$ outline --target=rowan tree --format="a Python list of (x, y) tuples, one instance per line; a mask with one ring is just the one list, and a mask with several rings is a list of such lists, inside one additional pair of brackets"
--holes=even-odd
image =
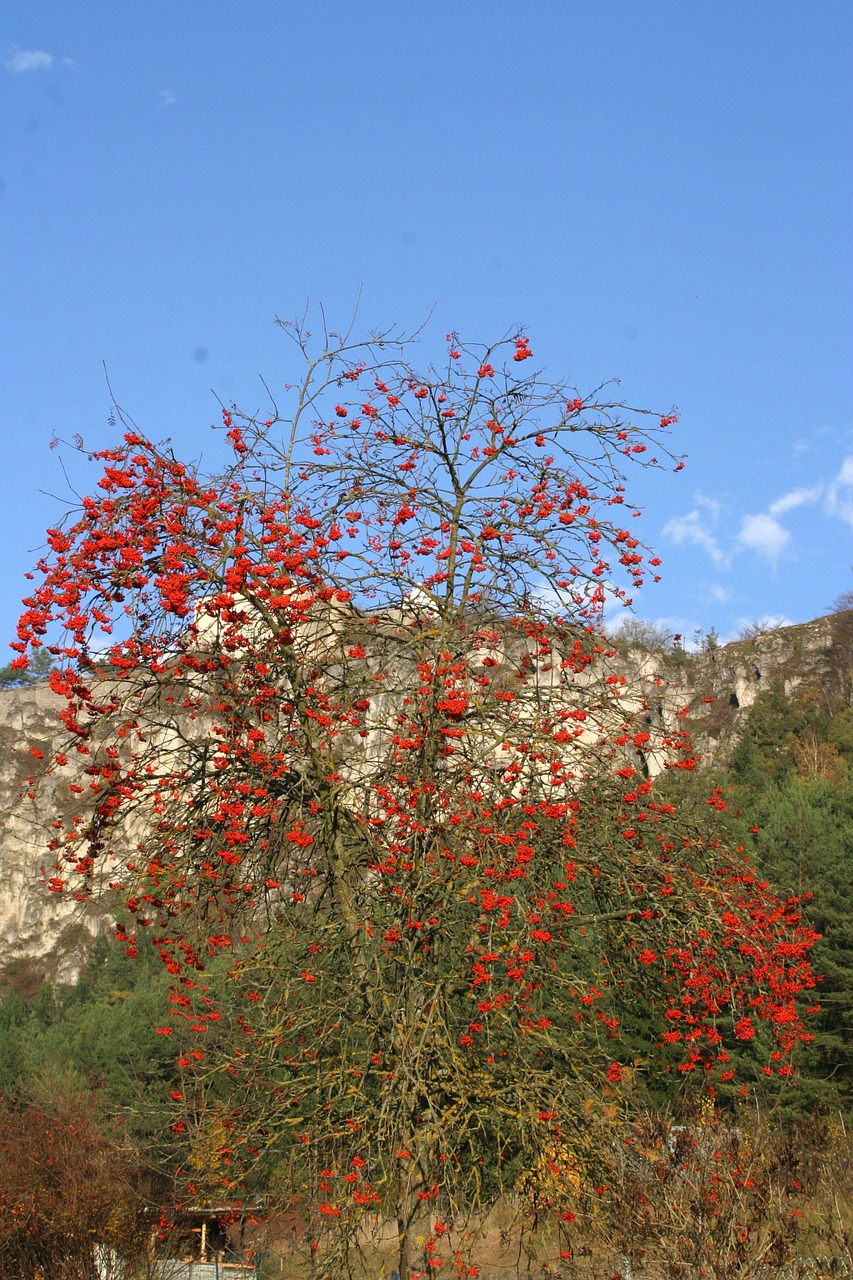
[(682, 467), (666, 443), (676, 416), (628, 409), (601, 387), (589, 394), (544, 378), (522, 333), (479, 348), (450, 337), (444, 363), (416, 370), (407, 343), (389, 333), (363, 342), (323, 332), (316, 343), (302, 323), (286, 326), (303, 373), (264, 417), (222, 411), (230, 462), (208, 475), (122, 419), (123, 438), (94, 457), (103, 469), (95, 493), (53, 530), (19, 626), (19, 668), (45, 645), (59, 666), (51, 677), (68, 743), (48, 763), (70, 806), (55, 822), (53, 890), (85, 894), (108, 878), (130, 921), (119, 930), (132, 952), (138, 929), (151, 930), (175, 983), (164, 1035), (185, 1019), (199, 1046), (179, 1058), (186, 1084), (173, 1092), (191, 1194), (215, 1178), (236, 1194), (255, 1180), (301, 1197), (309, 1240), (326, 1274), (345, 1272), (371, 1221), (395, 1222), (400, 1274), (437, 1267), (443, 1251), (465, 1269), (458, 1229), (503, 1194), (538, 1216), (548, 1207), (570, 1224), (572, 1186), (607, 1187), (617, 1116), (634, 1066), (619, 1044), (619, 1017), (628, 991), (638, 992), (685, 1077), (729, 1078), (732, 1050), (769, 1027), (768, 1073), (784, 1077), (803, 1026), (795, 997), (810, 986), (809, 941), (794, 900), (778, 901), (744, 858), (656, 797), (655, 769), (694, 767), (686, 737), (665, 730), (618, 669), (598, 623), (607, 592), (626, 600), (660, 564), (642, 545), (622, 473), (633, 465)]

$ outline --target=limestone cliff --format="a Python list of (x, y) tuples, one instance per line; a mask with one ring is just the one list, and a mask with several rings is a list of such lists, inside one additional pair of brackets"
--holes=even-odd
[(79, 903), (70, 896), (50, 892), (46, 884), (52, 859), (47, 849), (53, 813), (45, 811), (45, 804), (28, 797), (28, 779), (37, 763), (31, 751), (35, 749), (48, 758), (59, 735), (57, 716), (59, 700), (45, 683), (0, 693), (0, 916), (0, 988), (11, 986), (30, 991), (46, 978), (60, 982), (72, 981), (79, 971), (82, 960), (96, 935), (110, 922), (106, 908), (92, 903)]
[[(793, 700), (814, 701), (830, 714), (853, 703), (853, 611), (757, 635), (696, 654), (628, 649), (602, 659), (610, 669), (627, 677), (623, 706), (642, 713), (662, 735), (681, 727), (680, 710), (691, 708), (686, 723), (700, 752), (707, 758), (724, 758), (761, 691), (777, 687)], [(53, 793), (30, 797), (27, 780), (37, 763), (32, 748), (50, 758), (60, 738), (57, 714), (61, 702), (45, 683), (0, 693), (0, 988), (32, 989), (46, 978), (60, 982), (73, 981), (94, 938), (111, 922), (108, 901), (75, 901), (73, 895), (52, 893), (49, 888), (52, 858), (47, 849), (56, 807), (64, 802), (61, 782)], [(663, 755), (652, 751), (646, 761), (652, 775), (663, 767)]]

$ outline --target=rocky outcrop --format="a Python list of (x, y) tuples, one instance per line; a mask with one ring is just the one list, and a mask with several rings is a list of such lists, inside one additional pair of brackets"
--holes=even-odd
[(689, 726), (697, 744), (706, 758), (724, 757), (735, 741), (760, 693), (776, 690), (798, 705), (813, 703), (830, 716), (853, 704), (853, 611), (826, 616), (806, 623), (757, 634), (717, 648), (711, 648), (691, 658), (686, 670), (685, 695), (691, 710)]
[[(57, 714), (62, 702), (46, 684), (0, 692), (0, 988), (32, 989), (46, 978), (64, 983), (74, 979), (93, 940), (111, 921), (107, 900), (76, 900), (72, 894), (51, 892), (52, 857), (47, 848), (57, 808), (71, 802), (63, 781), (34, 792), (28, 780), (39, 765), (33, 749), (49, 760), (61, 739)], [(777, 688), (792, 700), (815, 701), (830, 714), (853, 703), (853, 611), (754, 636), (696, 654), (618, 648), (600, 660), (625, 682), (621, 705), (625, 712), (645, 716), (655, 741), (683, 727), (682, 709), (691, 708), (686, 724), (705, 758), (725, 757), (761, 691)], [(664, 767), (664, 755), (652, 742), (645, 760), (652, 776)], [(601, 681), (602, 670), (584, 677)]]
[(47, 888), (52, 859), (47, 849), (54, 814), (48, 810), (43, 797), (37, 799), (28, 782), (39, 762), (33, 750), (49, 759), (59, 735), (57, 715), (61, 702), (45, 683), (0, 693), (0, 932), (0, 987), (31, 990), (47, 978), (59, 982), (70, 982), (78, 975), (81, 963), (97, 934), (110, 923), (106, 907), (96, 903), (75, 901), (71, 895), (53, 893)]

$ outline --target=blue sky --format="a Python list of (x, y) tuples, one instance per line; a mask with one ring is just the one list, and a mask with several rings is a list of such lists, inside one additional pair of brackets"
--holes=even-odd
[(522, 323), (546, 369), (585, 388), (617, 376), (625, 400), (666, 410), (677, 403), (687, 470), (640, 480), (645, 533), (664, 559), (663, 581), (636, 601), (636, 613), (689, 636), (697, 626), (731, 637), (744, 620), (770, 616), (800, 621), (822, 614), (853, 579), (853, 413), (851, 409), (851, 110), (853, 10), (849, 3), (567, 0), (519, 5), (497, 0), (343, 3), (130, 0), (127, 4), (30, 0), (0, 28), (0, 322), (3, 558), (0, 568), (0, 632), (11, 639), (27, 570), (68, 489), (50, 438), (80, 436), (93, 448), (111, 439), (105, 365), (117, 399), (144, 430), (191, 457), (209, 449), (217, 395), (252, 410), (293, 370), (286, 340), (273, 323), (316, 299), (335, 320), (348, 317), (362, 286), (361, 326), (416, 325), (435, 307), (425, 347), (453, 328), (472, 341), (489, 340)]

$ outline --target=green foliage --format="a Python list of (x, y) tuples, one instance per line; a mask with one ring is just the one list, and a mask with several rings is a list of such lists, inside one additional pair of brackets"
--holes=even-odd
[(791, 738), (803, 724), (803, 714), (796, 711), (779, 686), (760, 694), (750, 711), (740, 739), (730, 761), (728, 771), (731, 781), (752, 790), (760, 789), (768, 779), (779, 780), (795, 771), (796, 767), (791, 750)]
[(837, 749), (847, 764), (853, 763), (853, 708), (846, 708), (833, 717), (829, 722), (826, 729), (826, 741)]
[(712, 626), (706, 633), (700, 633), (700, 647), (702, 651), (708, 654), (716, 653), (720, 647), (720, 638), (716, 628)]
[(47, 984), (31, 999), (12, 993), (0, 1005), (0, 1091), (18, 1096), (30, 1080), (59, 1065), (81, 1086), (97, 1087), (112, 1106), (136, 1110), (139, 1124), (145, 1111), (156, 1108), (165, 1084), (173, 1075), (176, 1046), (156, 1034), (155, 1026), (161, 1018), (169, 980), (153, 947), (142, 947), (134, 960), (115, 942), (102, 937), (96, 944), (84, 974), (73, 988), (54, 988)]
[(821, 1005), (813, 1044), (804, 1055), (797, 1104), (804, 1112), (818, 1105), (853, 1108), (853, 878), (850, 873), (853, 845), (853, 712), (847, 707), (832, 717), (813, 704), (798, 705), (777, 687), (762, 694), (752, 708), (738, 744), (720, 778), (729, 800), (731, 829), (742, 842), (751, 843), (757, 865), (778, 890), (804, 899), (804, 909), (821, 938), (813, 952), (815, 971), (823, 977), (814, 1002)]
[(813, 780), (793, 774), (765, 786), (749, 795), (749, 806), (759, 828), (756, 845), (759, 865), (781, 889), (807, 898), (807, 911), (814, 927), (822, 936), (813, 954), (816, 971), (824, 977), (817, 995), (822, 1008), (814, 1045), (806, 1057), (803, 1101), (853, 1105), (853, 880), (849, 874), (853, 848), (853, 782), (848, 778), (834, 782), (824, 778)]
[(28, 667), (24, 669), (13, 667), (11, 664), (0, 668), (0, 689), (8, 689), (26, 687), (48, 679), (55, 665), (52, 656), (44, 647), (34, 650), (30, 658)]

